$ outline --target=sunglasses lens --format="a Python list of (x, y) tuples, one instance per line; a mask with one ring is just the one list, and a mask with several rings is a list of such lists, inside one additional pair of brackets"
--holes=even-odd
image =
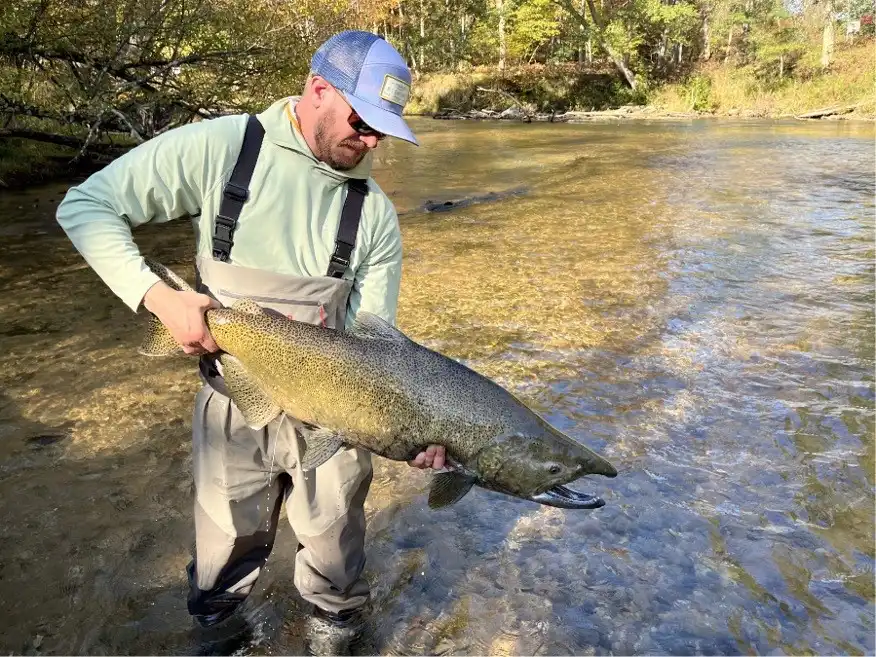
[(373, 129), (360, 118), (358, 118), (349, 122), (351, 126), (359, 135), (368, 137), (375, 136), (379, 139), (383, 139), (385, 135)]

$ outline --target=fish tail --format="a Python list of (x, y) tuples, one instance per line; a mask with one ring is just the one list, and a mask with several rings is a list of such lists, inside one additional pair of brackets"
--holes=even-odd
[[(144, 340), (138, 350), (140, 354), (148, 356), (165, 356), (178, 353), (182, 350), (170, 332), (155, 315), (151, 315)], [(146, 256), (144, 260), (151, 271), (157, 275), (162, 281), (175, 290), (180, 291), (188, 291), (193, 289), (186, 281), (168, 268), (160, 263)]]
[(170, 332), (156, 316), (152, 315), (150, 318), (145, 337), (138, 350), (140, 354), (148, 356), (165, 356), (175, 354), (180, 352), (181, 348)]
[(191, 291), (194, 289), (186, 281), (171, 270), (162, 264), (149, 257), (144, 258), (145, 263), (153, 273), (157, 275), (161, 280), (175, 290), (180, 291)]

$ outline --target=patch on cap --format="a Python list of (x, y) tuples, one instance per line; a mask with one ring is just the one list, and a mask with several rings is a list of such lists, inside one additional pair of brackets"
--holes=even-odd
[(384, 78), (380, 93), (380, 97), (385, 100), (404, 107), (409, 100), (411, 89), (410, 85), (398, 78), (388, 74)]

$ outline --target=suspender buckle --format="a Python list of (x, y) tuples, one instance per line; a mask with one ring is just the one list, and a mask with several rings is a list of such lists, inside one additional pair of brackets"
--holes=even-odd
[(229, 181), (226, 184), (224, 190), (224, 195), (233, 199), (241, 203), (247, 202), (249, 196), (249, 192), (248, 188)]
[(236, 226), (236, 221), (229, 217), (220, 214), (216, 216), (213, 236), (214, 240), (219, 240), (230, 244), (233, 243), (233, 233)]
[(327, 275), (328, 277), (341, 278), (349, 265), (349, 259), (341, 257), (335, 254), (331, 258), (329, 264)]

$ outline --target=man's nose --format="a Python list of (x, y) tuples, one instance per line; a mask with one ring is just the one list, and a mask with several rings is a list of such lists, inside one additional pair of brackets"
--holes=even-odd
[(360, 134), (359, 139), (370, 149), (374, 149), (378, 145), (379, 141), (378, 137), (374, 135), (365, 136)]

